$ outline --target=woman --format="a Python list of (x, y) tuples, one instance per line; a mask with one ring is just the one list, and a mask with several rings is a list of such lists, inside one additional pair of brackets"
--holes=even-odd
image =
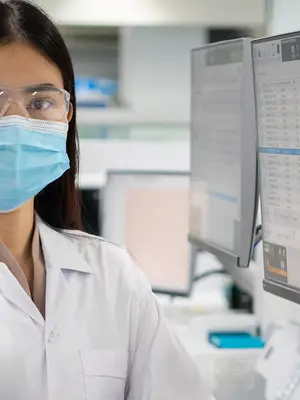
[(100, 239), (81, 232), (80, 207), (75, 188), (78, 160), (74, 74), (68, 51), (57, 29), (43, 12), (30, 3), (20, 0), (0, 0), (0, 263), (0, 399), (107, 400), (207, 400), (211, 398), (199, 376), (196, 368), (172, 333), (149, 287), (126, 252)]

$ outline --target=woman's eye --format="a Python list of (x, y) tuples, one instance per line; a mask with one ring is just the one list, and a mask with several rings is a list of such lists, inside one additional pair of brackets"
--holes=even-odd
[(46, 110), (53, 106), (53, 102), (49, 100), (46, 100), (38, 99), (33, 101), (32, 102), (29, 108), (40, 111)]

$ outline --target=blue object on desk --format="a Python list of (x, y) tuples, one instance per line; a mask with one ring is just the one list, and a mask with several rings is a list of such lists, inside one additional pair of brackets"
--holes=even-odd
[(264, 348), (265, 344), (261, 337), (252, 335), (247, 332), (210, 332), (208, 339), (211, 344), (216, 347), (222, 349), (257, 349)]

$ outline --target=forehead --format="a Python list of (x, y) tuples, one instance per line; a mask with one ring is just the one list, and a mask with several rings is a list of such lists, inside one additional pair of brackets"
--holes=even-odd
[(14, 43), (0, 46), (0, 86), (4, 87), (17, 88), (47, 83), (52, 84), (59, 88), (63, 88), (63, 81), (61, 73), (57, 66), (53, 64), (45, 57), (31, 46), (21, 43)]

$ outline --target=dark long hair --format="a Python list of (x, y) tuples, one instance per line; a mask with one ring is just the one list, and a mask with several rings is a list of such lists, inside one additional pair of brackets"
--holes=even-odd
[(69, 129), (67, 139), (67, 151), (70, 161), (70, 169), (63, 176), (47, 186), (43, 191), (36, 196), (35, 201), (35, 210), (44, 221), (55, 229), (82, 229), (81, 212), (81, 203), (76, 186), (79, 164), (79, 152), (78, 137), (76, 121), (76, 105), (74, 72), (69, 52), (62, 37), (57, 28), (47, 15), (38, 6), (27, 0), (0, 0), (0, 45), (18, 41), (23, 41), (33, 46), (59, 68), (62, 74), (64, 82), (64, 87), (71, 95), (71, 101), (74, 111), (73, 117), (69, 124)]

